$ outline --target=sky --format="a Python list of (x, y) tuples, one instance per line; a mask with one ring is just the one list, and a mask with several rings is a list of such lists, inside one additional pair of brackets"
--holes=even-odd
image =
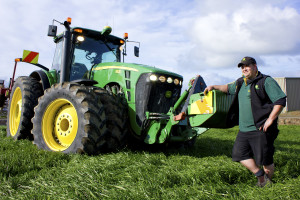
[[(121, 37), (126, 31), (129, 35), (129, 40), (140, 42), (140, 58), (133, 57), (133, 44), (128, 44), (128, 54), (125, 58), (125, 62), (139, 63), (157, 67), (180, 74), (184, 77), (184, 89), (192, 77), (199, 75), (203, 77), (207, 85), (218, 84), (225, 84), (233, 81), (241, 76), (241, 70), (236, 66), (244, 56), (250, 56), (255, 58), (260, 71), (273, 77), (300, 77), (300, 0), (166, 0), (62, 0), (0, 0), (0, 24), (1, 30), (0, 79), (5, 79), (6, 85), (13, 72), (15, 58), (22, 57), (23, 50), (29, 50), (39, 52), (39, 63), (51, 69), (55, 46), (52, 38), (47, 36), (48, 26), (52, 24), (53, 19), (63, 22), (69, 17), (73, 18), (71, 26), (79, 26), (101, 31), (103, 27), (108, 25), (112, 27), (112, 34)], [(40, 68), (26, 63), (18, 63), (16, 76), (25, 76)], [(58, 27), (58, 33), (65, 29), (57, 23)]]

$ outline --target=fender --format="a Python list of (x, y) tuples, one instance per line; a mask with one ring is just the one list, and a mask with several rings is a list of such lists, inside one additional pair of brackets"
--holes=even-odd
[(39, 81), (41, 82), (44, 92), (47, 88), (50, 88), (50, 83), (47, 75), (44, 71), (40, 70), (39, 70), (32, 72), (30, 75), (30, 77), (34, 78)]

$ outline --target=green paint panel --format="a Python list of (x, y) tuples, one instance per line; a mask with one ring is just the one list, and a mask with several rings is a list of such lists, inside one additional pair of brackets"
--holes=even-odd
[(52, 70), (48, 71), (44, 71), (46, 74), (48, 78), (50, 85), (52, 85), (58, 82), (57, 79), (57, 75), (56, 70)]
[[(145, 73), (162, 74), (180, 78), (182, 78), (182, 76), (178, 74), (167, 71), (157, 68), (145, 65), (131, 63), (111, 62), (109, 63), (101, 63), (92, 68), (92, 75), (91, 79), (96, 81), (99, 83), (95, 86), (102, 88), (106, 86), (107, 84), (116, 83), (121, 86), (123, 90), (129, 106), (129, 115), (130, 123), (131, 127), (137, 135), (141, 135), (141, 127), (137, 124), (136, 119), (135, 97), (136, 93), (136, 85), (141, 75)], [(126, 73), (130, 73), (130, 79), (128, 76), (126, 79)]]
[(148, 134), (145, 139), (144, 142), (148, 144), (154, 144), (156, 141), (157, 134), (161, 128), (161, 123), (159, 122), (155, 123), (152, 123), (150, 126), (150, 127), (147, 132)]

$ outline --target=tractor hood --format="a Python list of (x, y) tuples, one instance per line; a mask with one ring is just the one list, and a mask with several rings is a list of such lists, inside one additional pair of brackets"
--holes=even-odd
[(102, 63), (98, 64), (94, 67), (93, 68), (93, 72), (110, 69), (123, 70), (130, 71), (134, 73), (135, 71), (137, 74), (148, 73), (155, 73), (168, 75), (177, 77), (181, 79), (183, 79), (184, 78), (180, 75), (179, 74), (168, 71), (154, 67), (146, 65), (133, 63), (128, 63), (114, 62), (110, 62), (108, 63)]

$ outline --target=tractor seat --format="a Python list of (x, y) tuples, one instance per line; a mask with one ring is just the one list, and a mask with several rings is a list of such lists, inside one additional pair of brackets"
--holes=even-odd
[(80, 63), (74, 63), (71, 68), (70, 77), (70, 81), (76, 80), (78, 79), (82, 79), (88, 71), (87, 67), (84, 64)]

